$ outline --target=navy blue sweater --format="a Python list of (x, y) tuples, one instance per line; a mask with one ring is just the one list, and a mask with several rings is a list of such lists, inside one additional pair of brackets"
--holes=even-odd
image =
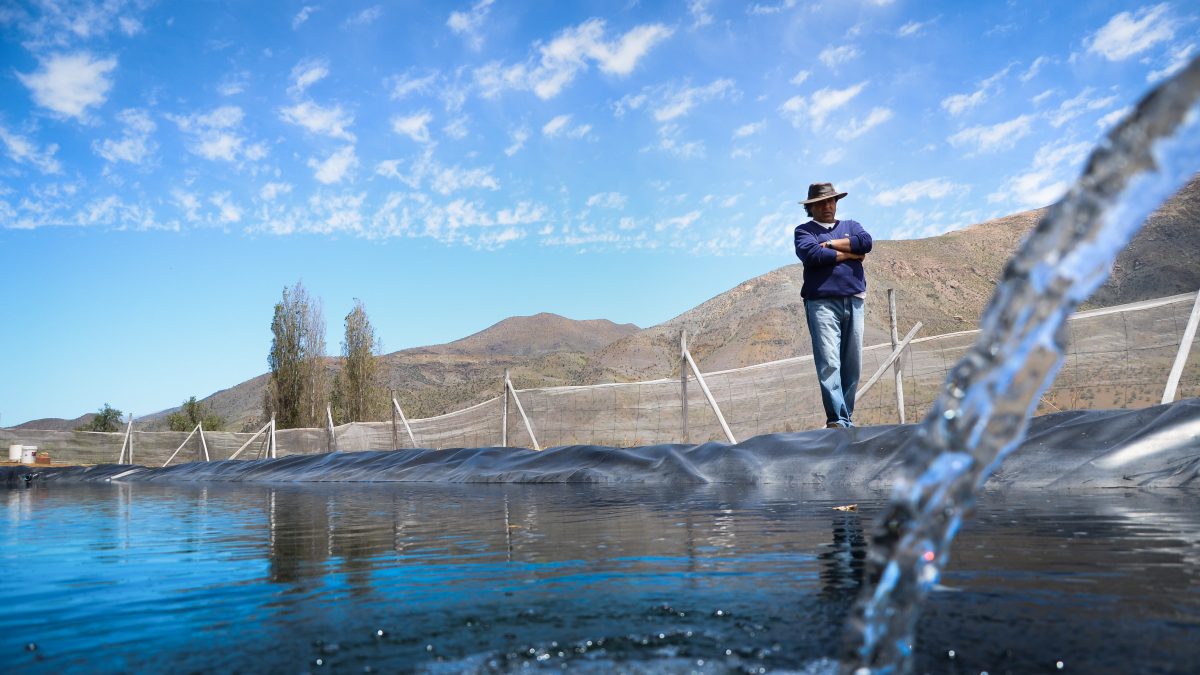
[(828, 230), (811, 220), (795, 227), (795, 250), (804, 267), (801, 296), (806, 299), (852, 296), (866, 291), (865, 273), (861, 260), (836, 261), (837, 253), (834, 249), (820, 246), (823, 241), (849, 238), (852, 253), (865, 254), (872, 250), (873, 239), (857, 221), (840, 219), (832, 230)]

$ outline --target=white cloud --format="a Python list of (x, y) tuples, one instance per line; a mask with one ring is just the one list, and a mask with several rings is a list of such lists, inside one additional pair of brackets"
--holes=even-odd
[(901, 203), (911, 203), (921, 199), (941, 199), (954, 194), (960, 194), (969, 191), (969, 186), (955, 183), (943, 178), (933, 178), (910, 182), (900, 187), (890, 190), (886, 190), (876, 193), (872, 199), (873, 202), (882, 206), (894, 206)]
[(297, 29), (308, 20), (314, 11), (316, 11), (317, 7), (306, 5), (295, 15), (292, 21), (292, 29)]
[(502, 226), (528, 224), (538, 223), (545, 219), (547, 210), (545, 206), (528, 201), (521, 201), (513, 209), (502, 209), (496, 213), (496, 223)]
[(755, 4), (747, 9), (747, 13), (754, 15), (770, 15), (779, 13), (794, 8), (797, 4), (798, 0), (784, 0), (778, 4), (769, 5)]
[(831, 69), (861, 56), (861, 52), (853, 46), (849, 45), (844, 45), (836, 47), (827, 47), (820, 52), (818, 57), (822, 63)]
[(291, 193), (293, 187), (291, 184), (282, 182), (267, 182), (260, 190), (260, 198), (266, 201), (274, 201), (278, 196)]
[(1173, 47), (1168, 55), (1168, 63), (1162, 68), (1148, 73), (1147, 77), (1147, 81), (1152, 83), (1170, 76), (1182, 69), (1189, 61), (1196, 48), (1195, 43), (1187, 43), (1189, 44), (1180, 45)]
[(1098, 54), (1111, 61), (1121, 61), (1141, 53), (1162, 42), (1168, 41), (1175, 35), (1176, 24), (1168, 15), (1169, 7), (1165, 2), (1151, 7), (1143, 7), (1134, 13), (1122, 12), (1116, 15), (1086, 41), (1090, 52)]
[(845, 150), (842, 148), (834, 148), (825, 152), (819, 160), (820, 164), (828, 166), (839, 162), (845, 157)]
[(60, 163), (54, 156), (58, 149), (57, 144), (51, 144), (40, 150), (35, 143), (27, 138), (7, 129), (4, 125), (0, 124), (0, 139), (3, 143), (8, 157), (18, 164), (28, 163), (34, 166), (44, 174), (57, 174), (61, 172), (62, 168)]
[(981, 81), (978, 89), (970, 94), (958, 94), (947, 97), (941, 103), (942, 108), (954, 116), (958, 115), (978, 106), (986, 101), (990, 93), (998, 88), (998, 82), (1011, 70), (1011, 65)]
[(976, 126), (967, 128), (960, 131), (948, 138), (949, 143), (957, 147), (966, 145), (974, 147), (975, 152), (984, 153), (1008, 149), (1014, 147), (1017, 141), (1031, 133), (1034, 116), (1026, 114), (1013, 119), (990, 126)]
[(314, 170), (314, 177), (320, 182), (327, 185), (340, 182), (347, 174), (351, 170), (359, 164), (355, 152), (354, 145), (348, 145), (335, 152), (325, 159), (319, 161), (314, 158), (308, 160), (307, 165)]
[(797, 86), (801, 85), (808, 80), (811, 75), (811, 72), (807, 70), (801, 70), (795, 75), (790, 79), (790, 83)]
[(745, 124), (737, 128), (733, 134), (733, 138), (745, 138), (762, 132), (766, 127), (766, 120), (757, 122)]
[(628, 75), (636, 68), (637, 64), (653, 47), (674, 33), (672, 28), (659, 24), (638, 25), (615, 40), (604, 40), (605, 24), (604, 20), (592, 18), (576, 27), (565, 29), (547, 44), (537, 46), (537, 55), (522, 63), (505, 66), (495, 61), (473, 71), (475, 82), (485, 97), (493, 97), (506, 90), (530, 90), (543, 100), (555, 97), (581, 72), (587, 69), (589, 62), (595, 63), (603, 73), (619, 76)]
[(346, 19), (343, 25), (348, 28), (370, 25), (383, 16), (383, 7), (380, 5), (375, 5), (362, 10)]
[(244, 71), (228, 76), (217, 85), (217, 92), (222, 96), (229, 97), (244, 92), (248, 85), (249, 73)]
[(217, 215), (219, 222), (227, 224), (240, 222), (242, 215), (242, 209), (235, 204), (230, 198), (230, 192), (223, 192), (219, 193), (214, 193), (210, 199), (210, 203), (217, 208)]
[(1031, 98), (1031, 102), (1036, 106), (1041, 104), (1044, 101), (1056, 93), (1054, 89), (1049, 89)]
[(661, 231), (669, 229), (682, 230), (688, 228), (693, 224), (701, 217), (702, 213), (698, 210), (694, 210), (684, 215), (671, 218), (661, 221), (655, 224), (655, 231)]
[(303, 94), (306, 89), (329, 75), (329, 63), (323, 59), (308, 58), (301, 61), (292, 69), (291, 74), (292, 85), (288, 89), (289, 93), (296, 96)]
[(415, 75), (410, 72), (390, 78), (388, 85), (391, 90), (390, 97), (394, 100), (399, 100), (414, 94), (426, 93), (430, 91), (437, 80), (439, 73), (435, 72), (419, 77)]
[(564, 114), (553, 118), (543, 126), (542, 131), (543, 135), (549, 138), (553, 138), (561, 136), (578, 139), (587, 136), (591, 129), (591, 125), (586, 124), (569, 127), (572, 115)]
[(138, 109), (126, 109), (117, 114), (117, 118), (124, 126), (121, 140), (107, 139), (93, 143), (93, 150), (111, 164), (122, 161), (137, 165), (143, 164), (157, 149), (157, 145), (150, 140), (150, 136), (157, 128), (147, 111)]
[(806, 100), (803, 96), (794, 96), (783, 104), (779, 109), (785, 118), (790, 119), (795, 126), (799, 126), (806, 119), (810, 120), (815, 131), (823, 127), (826, 119), (832, 112), (844, 106), (861, 93), (867, 83), (865, 81), (843, 89), (824, 88), (816, 92)]
[(628, 200), (626, 196), (616, 192), (606, 192), (591, 195), (586, 202), (587, 207), (597, 207), (620, 210), (626, 206)]
[(505, 154), (510, 157), (514, 156), (518, 152), (523, 148), (525, 143), (531, 135), (527, 128), (519, 128), (512, 132), (511, 136), (513, 143), (504, 150)]
[(713, 17), (709, 12), (711, 0), (689, 0), (688, 5), (688, 10), (693, 20), (691, 28), (694, 30), (703, 26), (710, 25), (713, 21)]
[(304, 101), (280, 110), (281, 118), (285, 121), (304, 128), (312, 133), (353, 142), (356, 138), (347, 128), (353, 124), (354, 118), (352, 114), (342, 110), (340, 104), (330, 108), (324, 108), (309, 101)]
[(1092, 88), (1085, 88), (1080, 94), (1063, 102), (1057, 110), (1049, 114), (1049, 122), (1056, 129), (1061, 127), (1068, 122), (1078, 117), (1086, 112), (1109, 107), (1117, 100), (1117, 96), (1113, 95), (1099, 98), (1091, 98)]
[(201, 207), (200, 201), (196, 195), (177, 188), (171, 189), (171, 194), (175, 202), (184, 212), (185, 219), (192, 223), (200, 220), (199, 210)]
[(478, 0), (467, 13), (456, 11), (451, 13), (446, 25), (455, 33), (463, 37), (471, 49), (478, 51), (483, 47), (483, 37), (481, 29), (494, 0)]
[(734, 82), (728, 79), (719, 79), (703, 87), (688, 87), (674, 90), (667, 94), (660, 106), (654, 110), (654, 118), (660, 122), (666, 122), (687, 114), (695, 105), (712, 100), (724, 98), (735, 93)]
[(469, 133), (468, 123), (470, 120), (469, 116), (463, 115), (452, 120), (443, 127), (443, 132), (449, 137), (456, 140), (461, 140), (466, 137)]
[(117, 68), (117, 60), (113, 58), (98, 58), (85, 51), (71, 54), (55, 54), (41, 61), (39, 70), (29, 74), (17, 73), (17, 77), (32, 92), (34, 100), (37, 104), (64, 116), (84, 120), (89, 107), (103, 105), (112, 86), (112, 72)]
[(143, 31), (143, 24), (137, 19), (129, 17), (121, 17), (116, 21), (121, 32), (128, 37), (134, 36)]
[(906, 23), (897, 30), (897, 37), (911, 37), (920, 35), (923, 30), (933, 22), (919, 22), (914, 20)]
[(836, 131), (836, 137), (840, 140), (847, 141), (861, 136), (877, 126), (884, 123), (893, 117), (893, 112), (889, 109), (881, 107), (874, 107), (861, 123), (857, 117), (849, 119)]
[(555, 117), (545, 124), (542, 128), (542, 132), (544, 136), (553, 137), (559, 135), (562, 131), (570, 123), (571, 115), (567, 114), (563, 114)]
[(1075, 171), (1086, 158), (1092, 147), (1089, 142), (1063, 143), (1041, 147), (1036, 154), (1030, 168), (1025, 172), (1009, 178), (998, 190), (987, 196), (989, 203), (1012, 203), (1025, 208), (1041, 207), (1057, 201), (1069, 187), (1070, 172)]
[(463, 189), (480, 188), (491, 190), (498, 190), (500, 186), (498, 182), (491, 174), (488, 168), (462, 169), (455, 166), (447, 168), (440, 168), (433, 174), (431, 186), (433, 190), (443, 195), (447, 195)]
[(658, 128), (659, 139), (658, 144), (645, 149), (655, 149), (683, 159), (690, 159), (704, 157), (707, 152), (703, 141), (697, 140), (689, 141), (681, 140), (681, 130), (677, 124), (664, 124)]
[(206, 114), (196, 114), (185, 116), (167, 115), (189, 138), (189, 150), (198, 155), (210, 160), (236, 161), (240, 157), (254, 162), (266, 156), (266, 147), (262, 144), (247, 145), (246, 139), (236, 133), (243, 118), (242, 109), (236, 106), (221, 106)]
[(434, 117), (427, 110), (407, 116), (392, 117), (392, 128), (395, 133), (406, 136), (419, 143), (428, 143), (432, 141), (427, 127)]
[(1021, 82), (1028, 82), (1039, 74), (1041, 68), (1051, 61), (1045, 56), (1039, 56), (1032, 62), (1027, 70), (1018, 77)]
[(1102, 130), (1106, 132), (1113, 127), (1128, 114), (1132, 111), (1132, 106), (1126, 106), (1112, 111), (1106, 114), (1097, 120), (1096, 124)]

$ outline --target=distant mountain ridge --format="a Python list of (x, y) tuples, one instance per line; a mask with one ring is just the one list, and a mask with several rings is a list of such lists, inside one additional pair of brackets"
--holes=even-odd
[[(677, 375), (680, 331), (687, 330), (689, 348), (704, 371), (737, 367), (811, 353), (800, 295), (803, 267), (796, 262), (754, 277), (667, 321), (645, 329), (604, 320), (579, 321), (548, 313), (505, 319), (477, 333), (449, 343), (403, 350), (381, 356), (383, 376), (410, 417), (427, 417), (459, 409), (498, 395), (504, 370), (509, 369), (518, 388), (640, 380)], [(873, 344), (888, 341), (887, 288), (897, 289), (899, 326), (902, 335), (918, 320), (923, 322), (922, 336), (975, 328), (1011, 253), (1046, 211), (1040, 208), (984, 222), (940, 236), (917, 240), (877, 241), (867, 261), (868, 285), (866, 343)], [(1200, 284), (1200, 181), (1196, 177), (1150, 217), (1136, 238), (1117, 259), (1112, 276), (1084, 307), (1107, 306), (1196, 291)], [(268, 375), (263, 374), (204, 398), (236, 430), (258, 421)], [(137, 420), (138, 428), (163, 428), (169, 410)], [(339, 368), (340, 358), (329, 358), (330, 369)]]

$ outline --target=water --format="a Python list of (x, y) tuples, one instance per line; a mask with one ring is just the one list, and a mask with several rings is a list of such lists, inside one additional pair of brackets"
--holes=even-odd
[[(398, 672), (512, 672), (534, 668), (588, 672), (830, 672), (835, 670), (843, 621), (862, 585), (868, 523), (886, 506), (886, 493), (855, 494), (858, 512), (833, 511), (845, 496), (812, 489), (740, 486), (642, 487), (559, 485), (290, 485), (133, 483), (129, 484), (47, 484), (4, 491), (5, 517), (0, 523), (0, 660), (9, 672)], [(1068, 494), (1029, 490), (985, 494), (919, 624), (913, 664), (921, 673), (1059, 672), (1120, 673), (1192, 673), (1200, 670), (1200, 492), (1173, 489), (1145, 492), (1114, 490)]]
[(913, 440), (905, 446), (906, 474), (895, 486), (891, 502), (872, 528), (866, 587), (849, 621), (843, 656), (843, 672), (856, 674), (910, 672), (913, 662), (914, 631), (922, 601), (938, 581), (966, 511), (994, 468), (1017, 446), (1040, 397), (1060, 367), (1065, 339), (1062, 332), (1067, 316), (1099, 286), (1110, 272), (1112, 263), (1150, 213), (1200, 168), (1200, 135), (1196, 128), (1200, 111), (1200, 60), (1199, 56), (1176, 75), (1152, 91), (1091, 155), (1084, 173), (1059, 204), (1053, 206), (1010, 261), (982, 320), (980, 339), (955, 368)]

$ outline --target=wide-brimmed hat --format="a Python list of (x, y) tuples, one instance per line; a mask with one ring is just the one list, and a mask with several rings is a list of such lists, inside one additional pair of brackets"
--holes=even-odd
[(838, 192), (831, 183), (814, 183), (809, 185), (808, 192), (808, 199), (799, 202), (799, 204), (806, 205), (832, 198), (839, 200), (847, 195), (847, 192)]

